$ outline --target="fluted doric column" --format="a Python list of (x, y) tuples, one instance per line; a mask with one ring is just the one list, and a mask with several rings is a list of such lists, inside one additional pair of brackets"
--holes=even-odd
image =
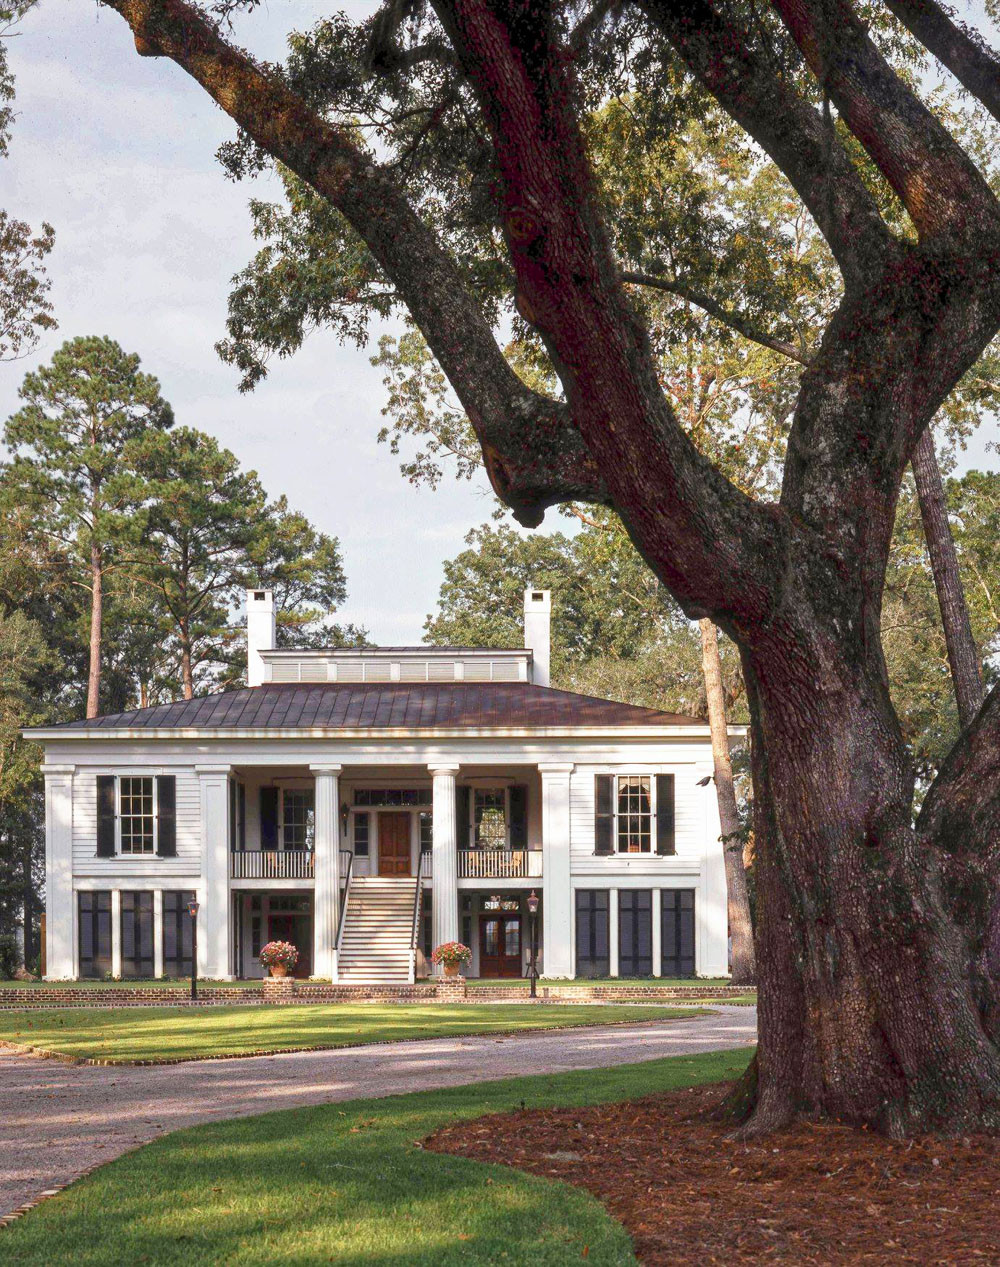
[(434, 948), (445, 942), (458, 940), (457, 862), (456, 782), (458, 765), (435, 765), (429, 767), (433, 780), (432, 900), (432, 936)]
[(47, 765), (42, 766), (45, 781), (46, 901), (46, 978), (59, 980), (73, 978), (77, 975), (75, 925), (76, 919), (72, 861), (73, 799), (74, 765)]
[(313, 975), (334, 980), (337, 974), (335, 942), (339, 908), (339, 777), (342, 768), (338, 765), (312, 765), (311, 769), (315, 779), (315, 855)]

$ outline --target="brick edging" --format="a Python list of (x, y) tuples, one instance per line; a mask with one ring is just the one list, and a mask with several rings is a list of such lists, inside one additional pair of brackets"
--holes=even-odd
[[(190, 999), (187, 987), (84, 988), (69, 986), (50, 989), (44, 987), (0, 989), (0, 1012), (35, 1008), (176, 1006), (183, 1007), (308, 1003), (462, 1001), (474, 1004), (496, 1001), (530, 1002), (525, 987), (494, 985), (468, 987), (464, 977), (452, 979), (444, 978), (401, 985), (360, 985), (311, 983), (291, 978), (265, 980), (261, 985), (242, 987), (199, 987), (197, 1002)], [(538, 985), (538, 1001), (550, 1003), (597, 1002), (681, 1002), (692, 999), (724, 1001), (745, 996), (750, 991), (741, 987), (678, 987), (597, 985), (589, 986), (552, 983)]]

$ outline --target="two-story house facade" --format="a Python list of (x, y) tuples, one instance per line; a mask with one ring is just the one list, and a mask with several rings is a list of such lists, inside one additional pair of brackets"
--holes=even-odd
[(550, 594), (533, 589), (525, 593), (525, 647), (511, 650), (430, 647), (315, 650), (275, 649), (274, 600), (268, 591), (248, 591), (248, 687), (29, 731), (43, 745), (46, 798), (46, 974), (48, 978), (185, 976), (192, 968), (191, 898), (197, 899), (197, 971), (207, 979), (263, 976), (257, 955), (267, 940), (293, 941), (300, 953), (297, 975), (345, 982), (406, 982), (427, 974), (432, 947), (456, 939), (472, 947), (471, 977), (522, 977), (530, 965), (528, 895), (537, 894), (537, 968), (545, 978), (725, 975), (727, 971), (726, 887), (708, 729), (700, 720), (561, 691), (548, 686)]

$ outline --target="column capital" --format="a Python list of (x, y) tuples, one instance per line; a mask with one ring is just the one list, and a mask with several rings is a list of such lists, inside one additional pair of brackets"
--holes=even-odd
[(231, 764), (196, 764), (194, 768), (197, 775), (201, 778), (221, 777), (225, 776), (228, 777), (231, 772), (232, 768)]
[(442, 762), (436, 763), (428, 763), (427, 769), (433, 775), (458, 775), (460, 768), (458, 764)]
[(75, 772), (76, 766), (72, 764), (57, 764), (43, 763), (40, 768), (41, 773), (47, 777), (71, 777)]
[(537, 768), (542, 775), (557, 776), (567, 776), (573, 773), (575, 769), (575, 763), (550, 763), (544, 762), (538, 764)]
[(315, 775), (319, 775), (323, 774), (337, 776), (341, 774), (343, 770), (342, 764), (309, 764), (309, 770)]

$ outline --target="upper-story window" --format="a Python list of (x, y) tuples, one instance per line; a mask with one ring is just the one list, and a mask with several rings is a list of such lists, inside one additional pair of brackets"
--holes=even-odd
[(624, 775), (617, 778), (616, 830), (617, 851), (623, 853), (649, 853), (652, 848), (652, 829), (653, 817), (650, 776)]
[(156, 818), (154, 792), (154, 779), (150, 776), (123, 776), (118, 781), (119, 803), (118, 810), (119, 832), (119, 849), (124, 854), (152, 854), (156, 852)]
[(507, 844), (507, 825), (508, 819), (507, 788), (475, 788), (473, 799), (473, 847), (479, 849), (504, 849)]
[(285, 788), (282, 794), (282, 808), (281, 837), (283, 848), (287, 850), (310, 850), (314, 849), (315, 830), (314, 789), (295, 789)]
[(672, 773), (653, 774), (596, 774), (595, 779), (595, 852), (600, 855), (623, 854), (647, 854), (672, 855), (676, 852), (674, 778)]

